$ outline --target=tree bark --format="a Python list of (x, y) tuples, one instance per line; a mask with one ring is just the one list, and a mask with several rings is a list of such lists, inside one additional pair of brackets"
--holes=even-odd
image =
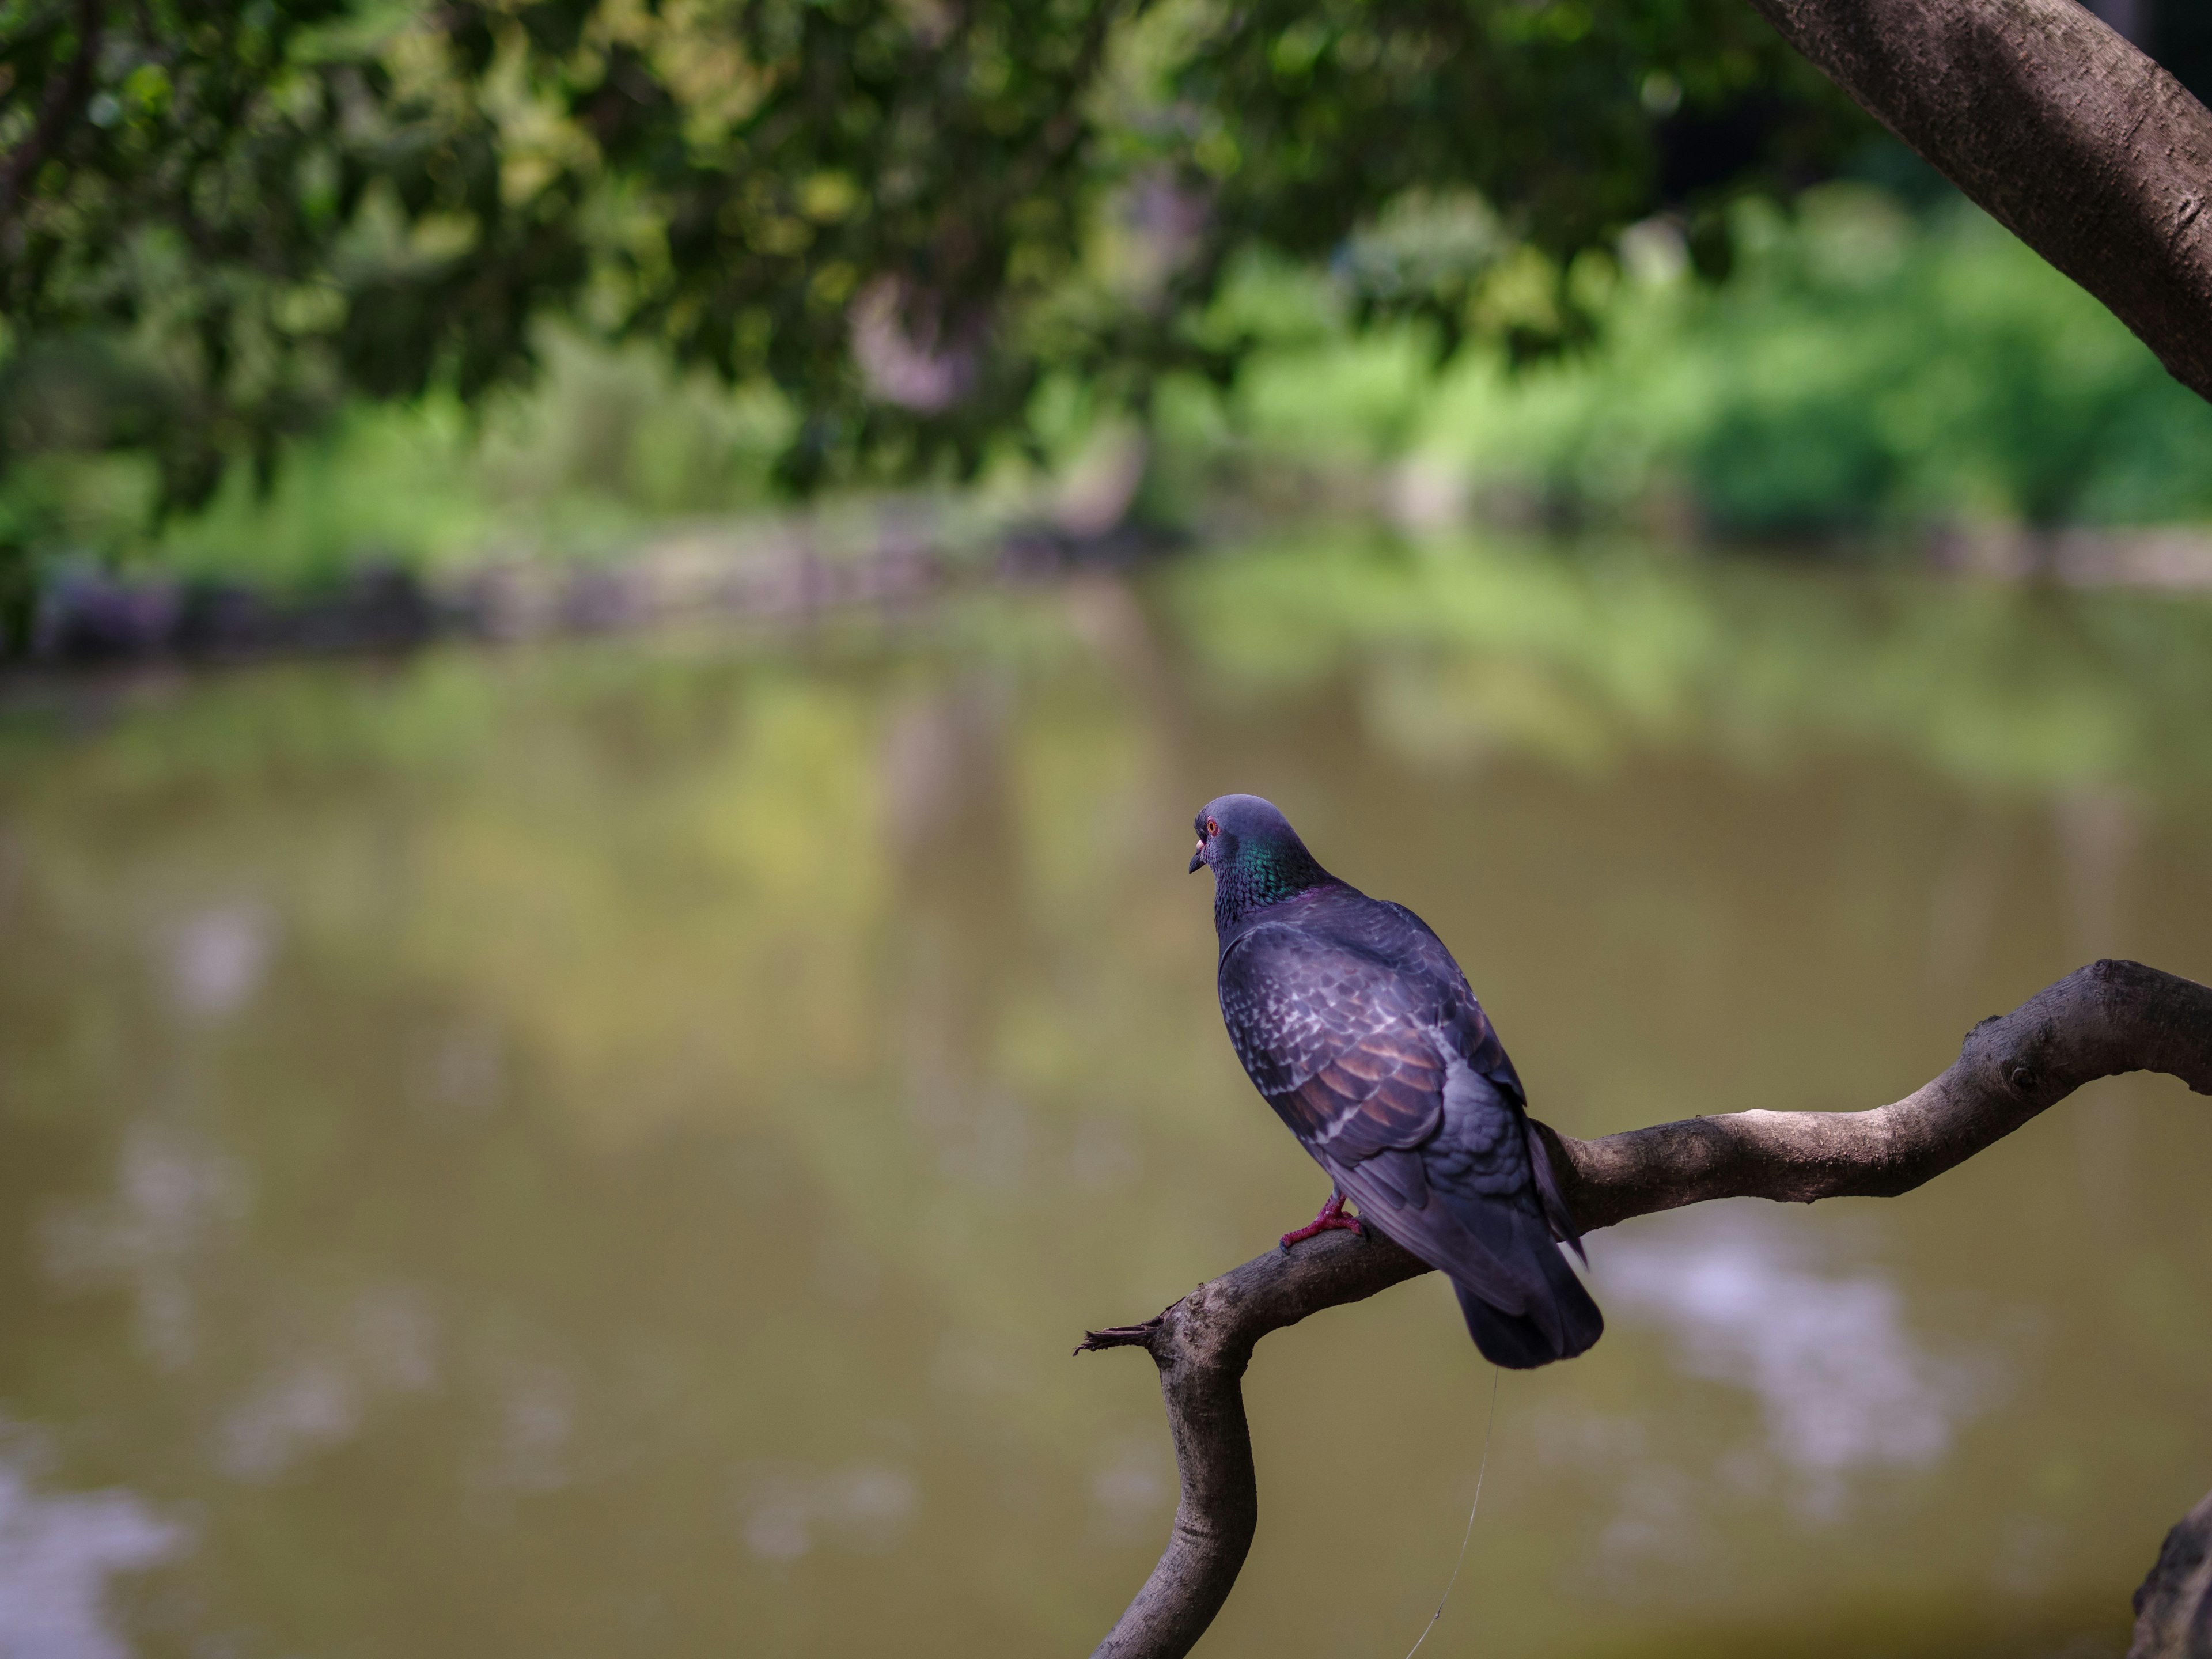
[(2212, 217), (2203, 210), (2212, 189), (2212, 113), (2172, 76), (2075, 0), (1749, 0), (1784, 37), (1978, 204), (2109, 307), (2148, 344), (2178, 380), (2212, 399)]
[[(1891, 1196), (1907, 1192), (1996, 1141), (2090, 1080), (2132, 1070), (2163, 1071), (2212, 1096), (2212, 988), (2133, 963), (2106, 960), (2075, 971), (2006, 1015), (1984, 1020), (1966, 1035), (1959, 1059), (1938, 1078), (1896, 1103), (1858, 1113), (1753, 1112), (1680, 1121), (1583, 1142), (1541, 1127), (1569, 1206), (1584, 1231), (1709, 1199), (1750, 1195), (1798, 1203), (1844, 1195)], [(1081, 1350), (1141, 1346), (1158, 1365), (1182, 1486), (1169, 1545), (1144, 1586), (1096, 1651), (1093, 1659), (1179, 1659), (1199, 1640), (1228, 1597), (1254, 1536), (1259, 1505), (1240, 1382), (1260, 1337), (1330, 1307), (1362, 1299), (1431, 1269), (1388, 1239), (1337, 1232), (1259, 1257), (1199, 1288), (1150, 1321), (1088, 1332)], [(2184, 1590), (2196, 1598), (2176, 1614), (2172, 1595), (2157, 1602), (2163, 1618), (2198, 1618), (2206, 1573), (2196, 1573)], [(2138, 1647), (2141, 1659), (2196, 1650)]]
[(2206, 1594), (2212, 1583), (2212, 1495), (2209, 1495), (2167, 1533), (2156, 1563), (2132, 1600), (2137, 1620), (2127, 1659), (2204, 1659), (2212, 1655), (2212, 1598)]

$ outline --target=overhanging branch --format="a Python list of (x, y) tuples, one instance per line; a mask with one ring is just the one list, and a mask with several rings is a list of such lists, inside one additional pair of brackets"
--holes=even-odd
[[(1992, 1144), (2089, 1081), (2129, 1071), (2165, 1072), (2212, 1096), (2212, 988), (2130, 962), (2100, 961), (2066, 976), (2008, 1014), (1977, 1024), (1948, 1070), (1913, 1094), (1890, 1105), (1857, 1113), (1754, 1112), (1685, 1121), (1581, 1142), (1542, 1127), (1571, 1208), (1586, 1232), (1641, 1215), (1722, 1197), (1752, 1196), (1801, 1203), (1835, 1196), (1893, 1196), (1910, 1190)], [(1431, 1269), (1386, 1238), (1328, 1232), (1289, 1252), (1272, 1251), (1205, 1284), (1146, 1323), (1088, 1332), (1083, 1349), (1141, 1346), (1158, 1365), (1182, 1486), (1170, 1542), (1150, 1577), (1094, 1654), (1094, 1659), (1179, 1659), (1198, 1641), (1227, 1598), (1249, 1550), (1257, 1520), (1257, 1494), (1240, 1381), (1259, 1338), (1328, 1308), (1363, 1299)]]
[(2035, 251), (2102, 301), (2149, 346), (2176, 379), (2209, 399), (2212, 393), (2212, 112), (2166, 70), (2075, 0), (1749, 0), (1754, 9), (1844, 90)]

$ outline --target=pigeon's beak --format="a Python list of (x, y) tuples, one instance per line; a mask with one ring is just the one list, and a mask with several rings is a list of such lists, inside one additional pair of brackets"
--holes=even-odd
[(1200, 841), (1189, 862), (1188, 872), (1195, 873), (1204, 863), (1204, 843)]

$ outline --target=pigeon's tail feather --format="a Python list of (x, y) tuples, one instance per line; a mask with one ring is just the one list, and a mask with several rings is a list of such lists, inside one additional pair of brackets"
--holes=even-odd
[(1455, 1280), (1455, 1288), (1470, 1333), (1483, 1357), (1504, 1368), (1527, 1370), (1579, 1355), (1595, 1344), (1603, 1332), (1603, 1316), (1540, 1220), (1516, 1213), (1516, 1231), (1526, 1234), (1518, 1259), (1537, 1270), (1542, 1285), (1528, 1290), (1527, 1312), (1510, 1313), (1495, 1307), (1467, 1285)]
[(1559, 1358), (1535, 1322), (1528, 1316), (1504, 1314), (1491, 1307), (1465, 1286), (1454, 1286), (1469, 1331), (1484, 1358), (1506, 1369), (1531, 1370)]

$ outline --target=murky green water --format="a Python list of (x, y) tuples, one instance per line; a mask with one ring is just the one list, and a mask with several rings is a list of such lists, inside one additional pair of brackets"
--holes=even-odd
[[(1459, 951), (1547, 1119), (1583, 1134), (1706, 1110), (1877, 1103), (1940, 1070), (1966, 1026), (2100, 952), (2212, 977), (2212, 611), (2185, 601), (1875, 585), (1621, 562), (1315, 550), (1213, 561), (773, 641), (665, 637), (16, 692), (0, 732), (0, 1644), (7, 1656), (1024, 1655), (1085, 1652), (1146, 1571), (1172, 1511), (1173, 1475), (1151, 1368), (1134, 1353), (1069, 1357), (1084, 1325), (1143, 1316), (1310, 1213), (1322, 1183), (1240, 1075), (1218, 1023), (1206, 883), (1183, 874), (1191, 808), (1231, 787), (1273, 794), (1342, 874), (1419, 908)], [(1514, 1655), (2115, 1653), (2161, 1531), (2212, 1484), (2212, 1121), (2178, 1083), (2102, 1085), (1919, 1195), (1806, 1210), (1723, 1206), (1597, 1235), (1590, 1251), (1612, 1330), (1588, 1359), (1505, 1382), (1469, 1565), (1426, 1653)], [(1263, 1486), (1261, 1539), (1207, 1653), (1399, 1656), (1449, 1573), (1474, 1480), (1490, 1378), (1433, 1279), (1268, 1340), (1249, 1383)]]

